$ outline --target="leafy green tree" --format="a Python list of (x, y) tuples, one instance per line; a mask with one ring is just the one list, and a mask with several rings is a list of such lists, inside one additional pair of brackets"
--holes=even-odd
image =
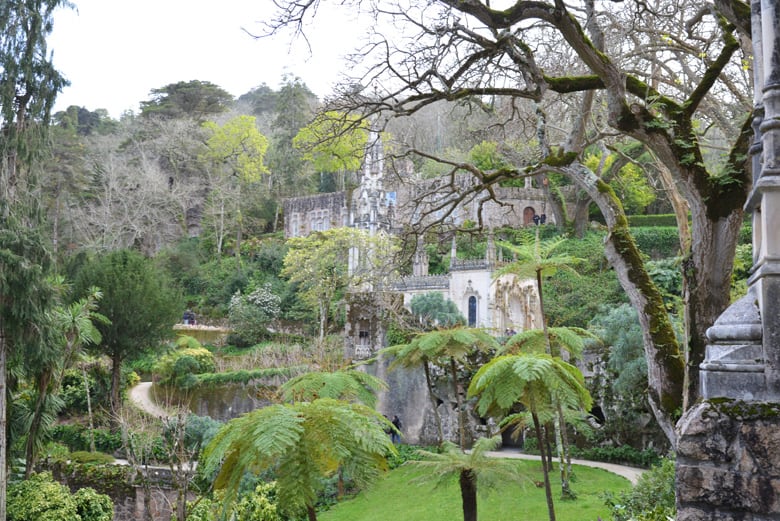
[(549, 517), (550, 521), (555, 521), (555, 514), (548, 467), (544, 462), (547, 458), (542, 429), (541, 415), (549, 414), (554, 408), (552, 404), (556, 403), (565, 408), (590, 410), (592, 399), (585, 387), (583, 375), (576, 367), (546, 353), (521, 353), (519, 354), (498, 356), (480, 368), (473, 378), (468, 390), (469, 397), (478, 397), (477, 408), (481, 415), (504, 416), (516, 403), (520, 403), (530, 411), (540, 449)]
[(243, 115), (232, 119), (221, 126), (211, 121), (205, 122), (203, 126), (209, 133), (203, 158), (213, 165), (214, 177), (211, 184), (212, 193), (211, 197), (216, 217), (215, 231), (217, 238), (217, 253), (221, 253), (225, 228), (229, 225), (226, 218), (232, 214), (236, 228), (236, 242), (234, 248), (237, 264), (237, 270), (240, 271), (240, 256), (243, 227), (242, 206), (242, 191), (252, 190), (268, 170), (264, 162), (268, 144), (266, 137), (261, 134), (256, 126), (254, 117)]
[(313, 371), (292, 378), (280, 386), (279, 392), (283, 400), (289, 402), (311, 401), (321, 398), (327, 398), (351, 402), (359, 402), (372, 408), (376, 406), (377, 392), (387, 389), (387, 384), (382, 380), (362, 371), (354, 370), (340, 370), (331, 372), (321, 371)]
[[(645, 423), (640, 418), (652, 413), (647, 402), (647, 367), (642, 340), (642, 332), (636, 312), (628, 303), (618, 306), (606, 309), (592, 320), (589, 330), (600, 339), (600, 343), (608, 347), (604, 379), (597, 387), (605, 417), (605, 422), (598, 432), (617, 445), (631, 445), (642, 448), (638, 443), (647, 437), (647, 431), (639, 427)], [(665, 438), (655, 433), (663, 442)]]
[[(35, 387), (35, 402), (31, 411), (25, 446), (25, 476), (29, 477), (34, 470), (46, 427), (52, 424), (56, 415), (64, 404), (59, 399), (52, 403), (51, 397), (59, 393), (65, 369), (69, 367), (74, 357), (81, 354), (81, 348), (86, 345), (98, 345), (102, 339), (95, 323), (107, 323), (107, 319), (97, 312), (97, 303), (102, 297), (102, 293), (95, 287), (89, 289), (87, 296), (67, 306), (59, 305), (53, 309), (50, 316), (53, 336), (52, 343), (54, 348), (46, 362), (40, 365), (34, 375)], [(64, 283), (60, 278), (56, 284), (61, 287)], [(87, 397), (90, 391), (86, 388)], [(90, 412), (90, 426), (92, 420)], [(86, 373), (84, 377), (86, 383)]]
[(317, 520), (315, 506), (318, 492), (323, 488), (322, 478), (333, 475), (340, 468), (348, 469), (358, 484), (367, 484), (378, 478), (387, 467), (385, 456), (395, 453), (395, 448), (384, 430), (392, 424), (370, 407), (329, 399), (319, 399), (314, 401), (271, 406), (253, 411), (231, 421), (223, 427), (204, 451), (203, 463), (209, 471), (219, 469), (214, 482), (215, 490), (225, 490), (224, 508), (227, 512), (236, 500), (240, 484), (247, 472), (257, 473), (273, 469), (276, 480), (279, 505), (284, 512), (295, 515), (305, 511), (309, 521)]
[[(317, 310), (319, 319), (319, 338), (322, 343), (328, 327), (331, 306), (336, 295), (349, 287), (358, 288), (370, 287), (392, 275), (392, 259), (396, 250), (393, 240), (385, 234), (371, 235), (365, 231), (353, 228), (334, 228), (319, 232), (313, 233), (305, 237), (296, 237), (288, 240), (289, 249), (284, 259), (284, 267), (281, 274), (289, 279), (292, 284), (296, 284), (300, 295), (304, 301)], [(350, 271), (349, 262), (350, 252), (355, 253), (359, 256), (358, 264)]]
[(281, 312), (281, 297), (272, 292), (270, 282), (256, 288), (246, 295), (237, 292), (231, 299), (228, 310), (229, 321), (234, 334), (238, 336), (244, 345), (254, 345), (269, 336), (268, 327), (272, 320), (278, 317)]
[(408, 461), (407, 464), (424, 469), (425, 473), (418, 480), (422, 482), (436, 481), (436, 486), (447, 484), (456, 476), (460, 487), (464, 521), (477, 521), (477, 492), (485, 494), (500, 483), (519, 481), (530, 478), (519, 473), (517, 465), (512, 461), (500, 458), (490, 457), (487, 453), (496, 449), (501, 443), (501, 436), (490, 438), (479, 438), (470, 451), (466, 452), (450, 442), (445, 442), (441, 447), (441, 452), (432, 452), (424, 450), (417, 450), (422, 459)]
[[(648, 206), (652, 204), (656, 198), (655, 190), (650, 186), (648, 178), (638, 163), (634, 162), (618, 162), (617, 154), (609, 154), (604, 160), (603, 164), (599, 165), (602, 160), (602, 154), (587, 154), (582, 163), (593, 171), (602, 170), (614, 174), (605, 178), (605, 179), (621, 200), (627, 214), (642, 214)], [(618, 167), (614, 173), (611, 167), (614, 162)]]
[(35, 326), (44, 319), (51, 293), (45, 281), (50, 264), (49, 254), (39, 227), (42, 219), (37, 208), (36, 181), (33, 171), (43, 154), (43, 140), (56, 97), (67, 82), (55, 68), (48, 51), (46, 39), (53, 29), (53, 13), (59, 6), (68, 4), (60, 0), (8, 0), (0, 3), (0, 126), (3, 130), (0, 140), (0, 521), (6, 520), (7, 431), (7, 381), (9, 357), (19, 353), (22, 345), (28, 350), (37, 347), (38, 330)]
[(121, 363), (129, 357), (139, 354), (170, 334), (172, 325), (177, 321), (181, 307), (180, 296), (163, 272), (150, 260), (131, 250), (119, 250), (99, 257), (86, 264), (79, 273), (74, 284), (75, 292), (94, 286), (100, 287), (103, 293), (101, 312), (110, 320), (110, 324), (97, 324), (103, 339), (97, 350), (109, 356), (112, 362), (111, 405), (113, 412), (118, 411), (120, 406)]
[[(410, 343), (384, 348), (381, 352), (395, 357), (390, 367), (403, 366), (407, 368), (422, 364), (426, 371), (426, 379), (432, 403), (436, 413), (437, 405), (429, 372), (428, 363), (432, 363), (449, 369), (453, 391), (457, 404), (460, 447), (465, 449), (466, 445), (465, 428), (465, 408), (462, 400), (460, 382), (458, 375), (458, 364), (468, 364), (468, 359), (476, 352), (495, 352), (499, 345), (492, 336), (483, 329), (456, 327), (449, 329), (443, 329), (419, 334), (413, 338)], [(437, 416), (440, 438), (443, 442), (440, 420)]]
[(507, 162), (500, 154), (498, 150), (498, 143), (491, 141), (484, 141), (474, 146), (469, 152), (469, 158), (479, 169), (487, 171), (493, 171), (507, 166)]
[(91, 111), (82, 106), (71, 105), (64, 111), (57, 112), (53, 117), (53, 123), (63, 129), (72, 130), (80, 136), (89, 136), (95, 134), (106, 134), (116, 129), (118, 124), (116, 120), (111, 119), (107, 109), (98, 109)]
[(466, 321), (458, 309), (455, 303), (448, 299), (445, 299), (441, 293), (435, 292), (426, 293), (415, 295), (410, 302), (410, 308), (411, 312), (423, 327), (427, 328), (436, 327), (452, 327), (458, 325), (465, 325)]
[(207, 81), (192, 80), (188, 82), (182, 81), (151, 90), (151, 99), (141, 102), (141, 116), (155, 116), (170, 119), (189, 117), (201, 121), (227, 111), (233, 102), (233, 96), (219, 86)]
[(311, 121), (317, 101), (316, 97), (299, 77), (286, 75), (276, 97), (275, 118), (271, 125), (272, 131), (268, 162), (272, 173), (273, 193), (278, 197), (285, 197), (303, 195), (310, 192), (311, 184), (305, 173), (305, 165), (302, 152), (293, 146), (293, 141), (302, 128), (306, 126)]
[(344, 178), (347, 172), (353, 172), (358, 170), (363, 162), (368, 136), (366, 121), (354, 116), (350, 116), (332, 111), (317, 113), (314, 120), (299, 131), (292, 142), (293, 146), (303, 151), (303, 161), (309, 161), (317, 172), (324, 173), (339, 174), (342, 180), (339, 187), (342, 191), (346, 188)]

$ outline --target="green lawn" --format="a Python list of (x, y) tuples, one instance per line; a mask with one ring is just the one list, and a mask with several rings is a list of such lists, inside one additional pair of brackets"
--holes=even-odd
[[(456, 521), (462, 518), (461, 502), (459, 488), (455, 480), (446, 486), (435, 489), (432, 484), (411, 482), (422, 472), (409, 466), (403, 466), (391, 472), (379, 482), (353, 499), (345, 500), (328, 511), (318, 514), (319, 521)], [(523, 484), (509, 484), (478, 498), (478, 519), (485, 521), (544, 521), (548, 519), (544, 488), (535, 486), (534, 482), (543, 480), (539, 463), (531, 461), (518, 461), (530, 479)], [(559, 500), (560, 482), (557, 476), (552, 476), (557, 521), (595, 521), (599, 515), (604, 520), (609, 519), (608, 510), (600, 496), (603, 491), (618, 491), (630, 488), (628, 480), (604, 470), (574, 465), (575, 478), (572, 487), (578, 497), (570, 501)]]

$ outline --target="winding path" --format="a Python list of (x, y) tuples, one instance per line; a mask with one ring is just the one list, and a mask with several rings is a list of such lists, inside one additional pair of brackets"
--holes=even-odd
[(151, 390), (152, 382), (141, 382), (129, 390), (129, 398), (137, 407), (151, 415), (158, 418), (164, 418), (169, 416), (168, 412), (157, 404), (151, 397)]
[[(645, 469), (604, 462), (576, 459), (570, 460), (574, 464), (603, 469), (628, 479), (634, 485), (636, 485), (640, 476), (645, 472)], [(522, 453), (514, 449), (505, 449), (505, 450), (490, 452), (491, 456), (506, 458), (513, 458), (539, 461), (541, 456)]]
[[(153, 416), (160, 418), (168, 417), (169, 413), (158, 405), (151, 397), (151, 390), (152, 382), (141, 382), (129, 390), (129, 396), (131, 401), (142, 410)], [(575, 464), (603, 469), (626, 478), (635, 486), (644, 469), (604, 462), (593, 461), (576, 459), (572, 459), (572, 463)], [(512, 458), (535, 460), (540, 460), (539, 456), (522, 453), (514, 449), (506, 449), (489, 453), (493, 457)]]

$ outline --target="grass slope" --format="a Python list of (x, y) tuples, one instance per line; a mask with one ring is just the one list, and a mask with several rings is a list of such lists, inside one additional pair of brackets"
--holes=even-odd
[[(381, 481), (352, 499), (346, 500), (317, 516), (320, 521), (456, 521), (463, 518), (459, 486), (455, 480), (443, 487), (435, 488), (432, 483), (420, 483), (416, 481), (422, 471), (409, 466), (404, 466), (392, 471)], [(523, 484), (508, 484), (491, 491), (487, 496), (480, 495), (478, 499), (478, 518), (487, 521), (544, 521), (548, 520), (544, 488), (534, 484), (543, 480), (539, 462), (517, 461), (529, 479)], [(560, 480), (551, 474), (557, 521), (596, 521), (599, 516), (603, 519), (609, 519), (608, 510), (600, 496), (605, 491), (616, 492), (631, 488), (628, 480), (605, 470), (575, 465), (572, 487), (578, 497), (570, 501), (559, 500)]]

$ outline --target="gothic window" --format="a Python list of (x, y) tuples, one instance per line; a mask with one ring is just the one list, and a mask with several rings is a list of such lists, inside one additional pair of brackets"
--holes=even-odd
[(322, 210), (320, 213), (320, 220), (321, 226), (320, 230), (323, 231), (330, 229), (330, 225), (329, 210)]
[(475, 327), (477, 322), (477, 300), (475, 296), (470, 296), (468, 300), (468, 327)]
[(292, 237), (297, 237), (301, 235), (300, 224), (300, 215), (296, 213), (291, 216), (291, 226), (290, 233)]

